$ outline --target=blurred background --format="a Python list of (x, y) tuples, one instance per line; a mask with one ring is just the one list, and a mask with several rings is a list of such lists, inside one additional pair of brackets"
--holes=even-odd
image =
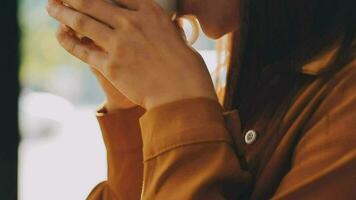
[[(1, 15), (6, 18), (8, 26), (4, 27), (3, 38), (8, 38), (1, 50), (4, 62), (2, 69), (6, 77), (2, 80), (1, 87), (10, 95), (1, 102), (5, 109), (5, 114), (2, 121), (9, 128), (2, 140), (0, 159), (1, 170), (0, 179), (0, 199), (41, 200), (71, 200), (84, 199), (95, 185), (106, 179), (106, 158), (105, 149), (95, 115), (95, 111), (103, 101), (104, 97), (95, 78), (85, 64), (69, 55), (60, 47), (55, 38), (55, 34), (58, 24), (47, 15), (46, 8), (47, 0), (5, 0), (1, 9)], [(222, 48), (224, 38), (218, 43), (205, 37), (202, 33), (194, 47), (203, 55), (218, 90), (224, 82), (225, 70), (216, 68), (222, 61), (218, 58), (217, 49)], [(185, 29), (189, 32), (190, 27), (187, 23)], [(19, 133), (17, 133), (17, 118), (19, 127)]]

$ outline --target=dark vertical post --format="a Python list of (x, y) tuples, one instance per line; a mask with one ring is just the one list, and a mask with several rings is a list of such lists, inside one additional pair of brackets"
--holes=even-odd
[(0, 105), (1, 109), (0, 120), (0, 182), (0, 199), (7, 200), (13, 200), (17, 199), (17, 194), (18, 146), (19, 141), (18, 126), (18, 104), (19, 84), (18, 80), (19, 62), (19, 31), (17, 19), (17, 0), (1, 0), (0, 7), (0, 18), (1, 22), (0, 29)]

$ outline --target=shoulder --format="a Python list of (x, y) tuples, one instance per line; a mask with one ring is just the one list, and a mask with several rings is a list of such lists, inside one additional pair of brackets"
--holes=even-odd
[(325, 93), (324, 94), (320, 101), (320, 105), (316, 108), (311, 118), (305, 127), (303, 136), (300, 141), (298, 146), (305, 148), (305, 145), (309, 146), (319, 142), (335, 146), (336, 145), (341, 145), (340, 148), (346, 151), (353, 149), (356, 144), (356, 140), (354, 138), (356, 127), (355, 119), (356, 121), (356, 60), (355, 60), (346, 65), (329, 79), (324, 86)]
[[(343, 67), (343, 68), (333, 75), (328, 83), (329, 87), (332, 87), (331, 91), (334, 92), (339, 92), (338, 90), (342, 88), (344, 89), (349, 88), (355, 88), (356, 86), (356, 59), (355, 59), (352, 61)], [(338, 86), (337, 87), (333, 87), (332, 83), (334, 86)]]
[[(356, 58), (353, 61), (346, 65), (341, 69), (330, 77), (326, 79), (325, 84), (320, 88), (323, 92), (320, 96), (320, 103), (317, 107), (310, 121), (309, 125), (313, 125), (314, 122), (319, 120), (324, 117), (328, 116), (331, 114), (346, 108), (346, 106), (350, 106), (349, 110), (344, 110), (350, 112), (356, 114)], [(326, 77), (321, 77), (318, 79), (323, 79)]]
[(320, 106), (319, 110), (324, 110), (327, 112), (333, 112), (342, 108), (347, 105), (353, 105), (353, 109), (349, 110), (351, 112), (356, 113), (356, 99), (356, 58), (353, 61), (346, 65), (340, 70), (336, 73), (332, 75), (330, 79), (326, 82), (325, 87), (325, 96)]
[(313, 199), (316, 195), (321, 199), (349, 199), (355, 195), (353, 186), (355, 181), (354, 177), (356, 164), (356, 153), (355, 149), (356, 143), (355, 135), (356, 125), (355, 121), (356, 117), (356, 61), (344, 67), (338, 72), (332, 76), (321, 89), (326, 91), (311, 118), (302, 132), (302, 134), (295, 147), (290, 171), (284, 177), (277, 191), (275, 199)]

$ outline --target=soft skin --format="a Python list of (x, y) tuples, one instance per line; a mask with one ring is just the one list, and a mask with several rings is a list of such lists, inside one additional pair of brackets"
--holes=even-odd
[[(186, 45), (175, 25), (159, 6), (153, 0), (123, 0), (119, 2), (126, 8), (121, 8), (101, 0), (74, 0), (49, 0), (48, 13), (62, 24), (57, 35), (58, 41), (68, 52), (90, 65), (101, 83), (107, 96), (107, 105), (109, 109), (126, 108), (140, 106), (148, 110), (170, 102), (197, 97), (206, 97), (217, 101), (217, 97), (207, 68), (200, 55)], [(182, 8), (182, 14), (188, 14), (197, 16), (206, 34), (211, 37), (216, 38), (237, 28), (237, 6), (235, 1), (224, 0), (220, 1), (195, 1), (183, 1)], [(74, 32), (87, 37), (92, 40), (79, 40)]]
[(237, 30), (239, 27), (238, 21), (239, 15), (239, 0), (182, 0), (182, 10), (180, 11), (182, 15), (194, 15), (198, 20), (204, 32), (208, 37), (216, 39), (219, 38), (227, 33)]

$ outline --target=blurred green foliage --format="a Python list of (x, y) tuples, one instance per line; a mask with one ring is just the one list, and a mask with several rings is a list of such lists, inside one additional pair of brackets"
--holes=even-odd
[(37, 89), (45, 89), (46, 81), (48, 81), (49, 76), (55, 69), (58, 65), (67, 65), (75, 67), (78, 70), (83, 70), (83, 63), (80, 61), (72, 57), (60, 47), (55, 36), (58, 25), (56, 21), (49, 17), (46, 11), (47, 0), (21, 0), (19, 11), (19, 22), (22, 34), (21, 45), (21, 58), (22, 56), (21, 64), (20, 79), (22, 84)]

